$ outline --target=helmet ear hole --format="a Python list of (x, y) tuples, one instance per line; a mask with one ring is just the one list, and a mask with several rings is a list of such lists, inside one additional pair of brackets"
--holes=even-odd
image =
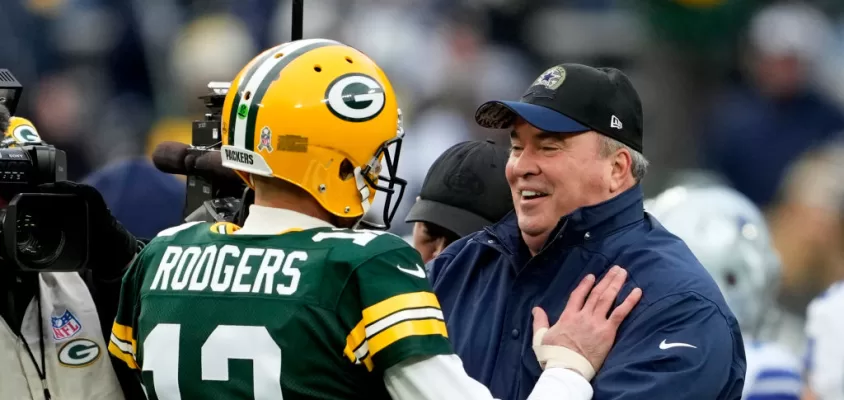
[(731, 271), (730, 271), (725, 274), (725, 280), (728, 286), (735, 286), (737, 282), (737, 278), (735, 273)]
[(316, 65), (315, 64), (314, 69), (317, 72), (321, 72), (322, 70), (321, 66), (320, 65)]
[(344, 159), (341, 163), (339, 169), (339, 176), (341, 180), (345, 181), (354, 177), (354, 170), (355, 168), (351, 161)]

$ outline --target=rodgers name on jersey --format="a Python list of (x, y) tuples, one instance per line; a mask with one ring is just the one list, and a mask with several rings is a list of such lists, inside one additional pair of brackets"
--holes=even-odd
[(109, 347), (110, 352), (138, 370), (151, 399), (218, 398), (294, 399), (299, 398), (388, 398), (382, 379), (382, 371), (408, 358), (452, 353), (439, 305), (428, 283), (420, 256), (399, 237), (379, 232), (324, 228), (288, 232), (276, 235), (238, 235), (233, 224), (188, 224), (163, 232), (141, 252), (124, 278), (120, 304)]
[(295, 250), (286, 252), (282, 249), (271, 249), (252, 247), (241, 248), (234, 245), (207, 245), (203, 247), (197, 246), (168, 246), (155, 271), (154, 278), (148, 290), (194, 291), (203, 292), (254, 293), (288, 295), (293, 294), (297, 290), (301, 274), (299, 268), (301, 262), (308, 260), (308, 252)]

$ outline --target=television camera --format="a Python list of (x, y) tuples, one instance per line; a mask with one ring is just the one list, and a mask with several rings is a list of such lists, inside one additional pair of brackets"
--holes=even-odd
[(222, 167), (220, 149), (222, 145), (221, 116), (223, 103), (230, 84), (226, 82), (211, 82), (207, 85), (211, 93), (201, 97), (209, 111), (202, 120), (194, 121), (192, 129), (192, 146), (185, 148), (185, 172), (175, 171), (187, 175), (187, 187), (184, 213), (185, 221), (224, 221), (242, 224), (248, 212), (248, 206), (254, 199), (254, 193), (232, 170)]
[(14, 117), (24, 88), (8, 69), (0, 69), (0, 132), (5, 134), (0, 142), (0, 205), (4, 205), (0, 211), (0, 263), (22, 271), (76, 271), (84, 267), (88, 258), (88, 206), (84, 199), (68, 194), (44, 193), (38, 185), (67, 180), (67, 165), (65, 152), (43, 142), (34, 126), (25, 119)]

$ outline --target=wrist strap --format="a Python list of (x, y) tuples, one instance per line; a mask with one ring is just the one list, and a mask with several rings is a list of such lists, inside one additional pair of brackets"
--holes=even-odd
[(533, 341), (533, 349), (536, 355), (538, 361), (543, 369), (548, 368), (564, 368), (576, 371), (589, 381), (594, 377), (596, 372), (589, 361), (580, 354), (568, 348), (562, 346), (542, 345), (542, 339), (549, 328), (541, 328), (534, 334)]

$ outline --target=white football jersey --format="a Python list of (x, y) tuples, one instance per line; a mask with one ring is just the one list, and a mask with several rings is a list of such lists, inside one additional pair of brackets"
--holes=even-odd
[(809, 387), (822, 400), (844, 400), (844, 339), (844, 319), (841, 315), (844, 311), (844, 282), (839, 282), (834, 284), (810, 303), (807, 311), (806, 334), (808, 338), (806, 357), (806, 371)]
[(805, 317), (797, 315), (777, 305), (769, 309), (762, 326), (755, 337), (760, 341), (765, 342), (776, 342), (791, 353), (800, 356), (806, 354), (806, 344), (807, 340), (805, 332), (805, 328), (806, 322)]
[(801, 365), (798, 357), (794, 355), (778, 344), (752, 341), (745, 341), (745, 347), (747, 366), (744, 388), (742, 396), (743, 399), (762, 400), (768, 399), (775, 400), (799, 400), (802, 392)]

